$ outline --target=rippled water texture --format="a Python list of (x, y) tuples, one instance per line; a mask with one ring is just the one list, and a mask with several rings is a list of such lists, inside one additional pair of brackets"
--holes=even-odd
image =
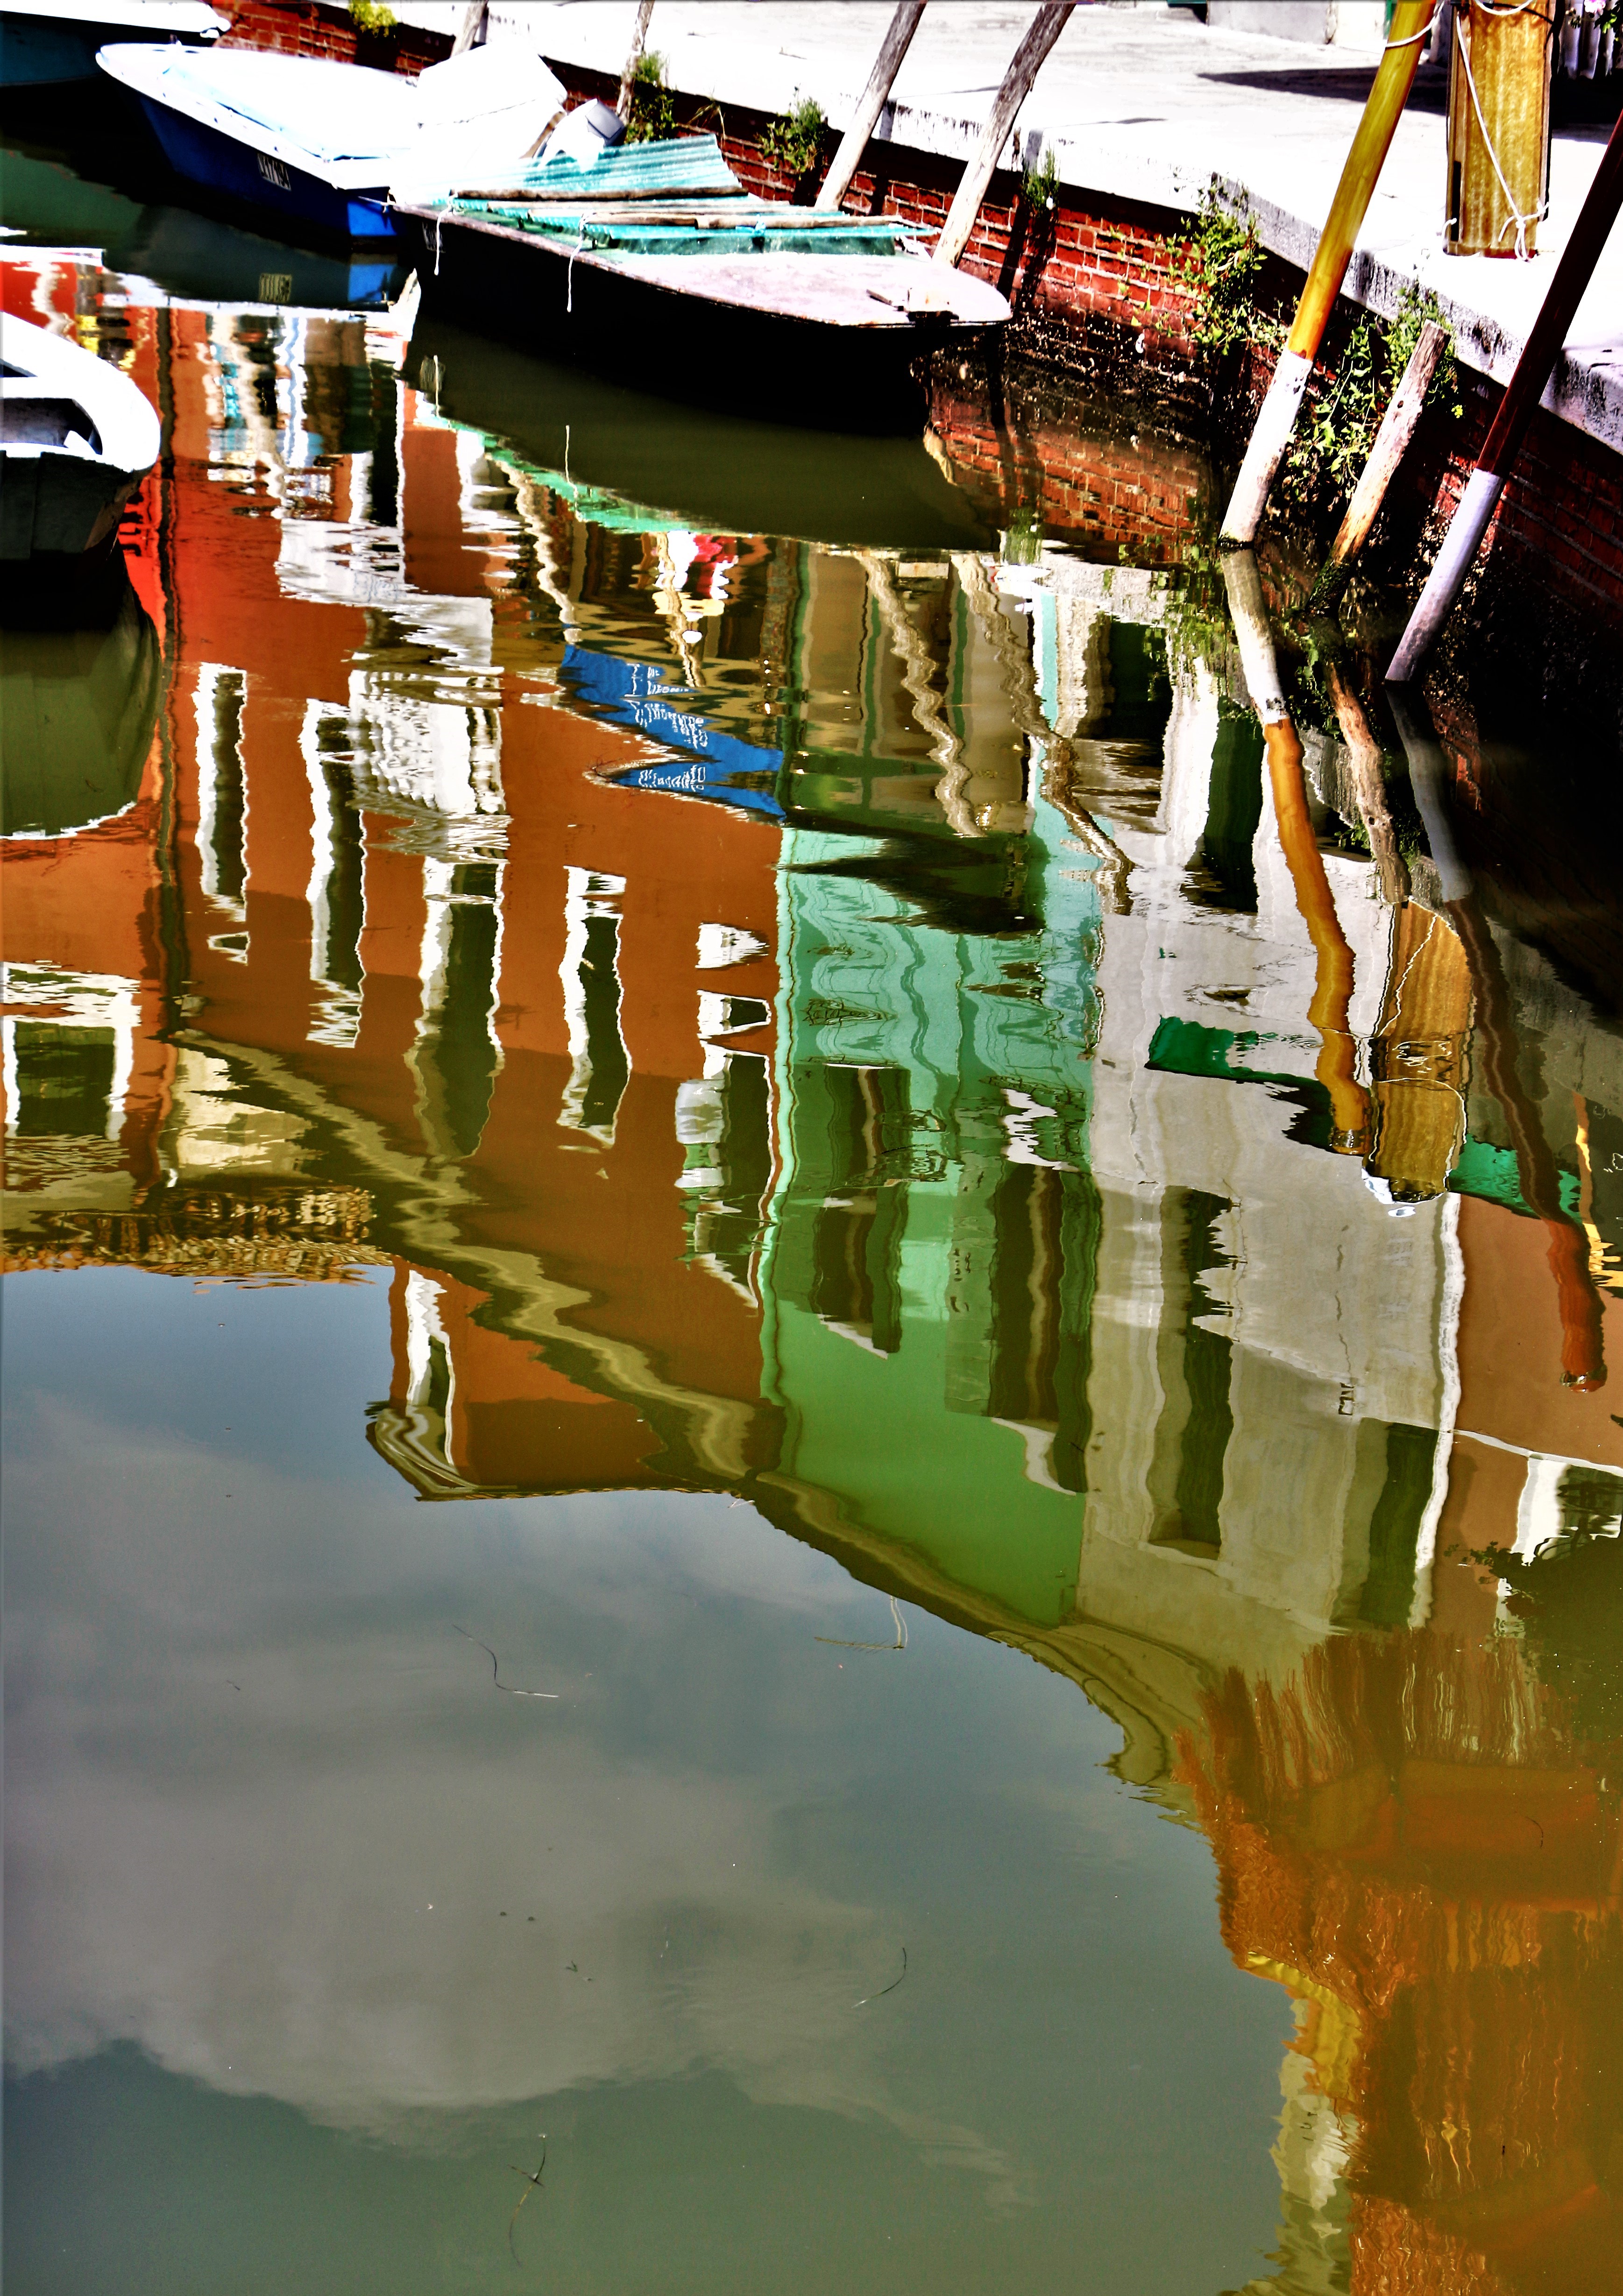
[(168, 450), (127, 528), (128, 580), (89, 628), (5, 634), (6, 2284), (18, 2296), (244, 2291), (1011, 2291), (1490, 2296), (1616, 2287), (1623, 2172), (1623, 1073), (1613, 859), (1561, 805), (1570, 755), (1461, 696), (1410, 756), (1347, 670), (1291, 660), (1303, 758), (1266, 754), (1200, 520), (1211, 480), (1199, 450), (1075, 405), (998, 423), (968, 377), (922, 443), (802, 439), (685, 413), (344, 300), (383, 286), (91, 187), (54, 234), (107, 256), (10, 249), (5, 297), (121, 363), (162, 409)]

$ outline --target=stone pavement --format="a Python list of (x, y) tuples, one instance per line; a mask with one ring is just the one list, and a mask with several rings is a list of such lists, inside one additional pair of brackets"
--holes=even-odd
[[(1063, 184), (1176, 209), (1193, 208), (1214, 174), (1233, 202), (1250, 202), (1269, 250), (1305, 269), (1332, 194), (1374, 66), (1348, 50), (1212, 28), (1160, 0), (1110, 0), (1078, 8), (1038, 77), (1016, 127), (1010, 156), (1025, 165), (1052, 149)], [(1593, 125), (1561, 129), (1553, 139), (1550, 212), (1531, 262), (1443, 253), (1445, 70), (1423, 68), (1372, 204), (1343, 291), (1382, 314), (1390, 312), (1405, 283), (1417, 279), (1436, 292), (1456, 327), (1462, 358), (1500, 381), (1507, 379), (1600, 156), (1607, 129)], [(836, 132), (848, 120), (891, 13), (889, 0), (657, 0), (650, 37), (674, 89), (773, 113), (815, 95)], [(942, 155), (967, 156), (1037, 0), (931, 0), (880, 127), (894, 142)], [(1590, 435), (1623, 451), (1623, 224), (1599, 266), (1545, 405)], [(557, 61), (619, 74), (635, 17), (635, 0), (494, 0), (493, 31), (518, 29)], [(395, 0), (406, 20), (455, 28), (463, 0)]]

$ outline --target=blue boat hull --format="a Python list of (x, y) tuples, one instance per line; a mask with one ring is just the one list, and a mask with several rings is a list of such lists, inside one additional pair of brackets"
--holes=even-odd
[(183, 178), (202, 189), (275, 215), (285, 228), (298, 226), (351, 242), (394, 242), (398, 235), (384, 203), (382, 185), (373, 194), (340, 189), (315, 175), (259, 152), (143, 94), (141, 105), (170, 167)]

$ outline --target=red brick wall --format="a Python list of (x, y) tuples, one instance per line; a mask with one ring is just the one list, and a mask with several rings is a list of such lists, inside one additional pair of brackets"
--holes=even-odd
[(222, 44), (331, 59), (414, 74), (448, 54), (452, 43), (447, 36), (402, 26), (383, 33), (363, 30), (344, 4), (330, 4), (330, 0), (216, 0), (232, 22)]

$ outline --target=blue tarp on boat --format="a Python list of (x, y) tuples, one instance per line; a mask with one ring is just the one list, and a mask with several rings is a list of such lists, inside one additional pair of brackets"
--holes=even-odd
[(570, 646), (562, 658), (561, 676), (575, 695), (595, 713), (641, 733), (675, 751), (670, 758), (615, 775), (616, 784), (699, 797), (781, 823), (784, 816), (775, 789), (784, 761), (782, 750), (758, 747), (713, 727), (700, 715), (677, 704), (691, 690), (673, 684), (657, 665), (629, 661), (590, 649)]

